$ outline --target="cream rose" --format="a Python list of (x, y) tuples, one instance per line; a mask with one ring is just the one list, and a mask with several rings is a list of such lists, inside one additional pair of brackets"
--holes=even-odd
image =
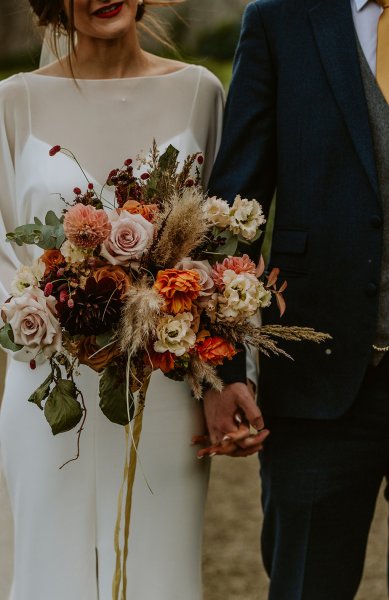
[(265, 288), (262, 282), (258, 280), (255, 275), (248, 273), (243, 273), (237, 274), (231, 270), (226, 270), (223, 275), (223, 280), (225, 287), (223, 294), (219, 295), (218, 299), (219, 303), (218, 310), (219, 317), (229, 320), (234, 320), (240, 318), (246, 318), (255, 314), (259, 308), (269, 306), (271, 299), (271, 292)]
[(206, 215), (208, 221), (212, 224), (223, 229), (229, 226), (230, 218), (230, 207), (227, 202), (214, 196), (207, 199), (204, 205), (203, 209)]
[(162, 318), (157, 328), (157, 340), (154, 344), (154, 351), (161, 353), (168, 351), (177, 356), (181, 356), (186, 353), (189, 349), (195, 345), (196, 341), (196, 336), (194, 332), (191, 328), (191, 324), (193, 320), (193, 314), (184, 312), (173, 316), (170, 315)]
[(62, 340), (61, 327), (56, 317), (56, 312), (55, 308), (56, 300), (53, 296), (45, 297), (43, 291), (38, 288), (31, 288), (21, 296), (12, 298), (9, 302), (3, 305), (2, 310), (5, 316), (7, 323), (11, 325), (14, 336), (15, 343), (37, 353), (42, 350), (45, 356), (49, 357), (56, 352), (60, 351), (62, 347)]
[(215, 285), (212, 276), (212, 268), (209, 262), (205, 260), (203, 261), (195, 261), (188, 258), (184, 258), (176, 265), (175, 269), (196, 271), (200, 277), (199, 283), (202, 288), (196, 301), (200, 306), (204, 306), (208, 303), (210, 298), (215, 290)]
[(240, 195), (237, 195), (231, 208), (230, 215), (229, 229), (236, 235), (240, 235), (247, 240), (251, 240), (255, 237), (260, 226), (266, 222), (260, 204), (255, 200), (242, 199)]
[(152, 242), (154, 230), (154, 226), (140, 214), (131, 214), (126, 211), (122, 211), (119, 215), (115, 210), (110, 217), (112, 229), (107, 239), (103, 242), (100, 253), (110, 264), (123, 266), (127, 266), (139, 261)]

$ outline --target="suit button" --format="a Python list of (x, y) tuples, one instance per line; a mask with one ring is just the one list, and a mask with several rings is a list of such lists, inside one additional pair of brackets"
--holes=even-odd
[(378, 214), (374, 215), (370, 218), (370, 224), (371, 224), (373, 228), (378, 229), (382, 226), (382, 219)]
[(377, 285), (371, 282), (367, 284), (365, 290), (366, 294), (368, 297), (372, 297), (376, 296), (377, 292)]

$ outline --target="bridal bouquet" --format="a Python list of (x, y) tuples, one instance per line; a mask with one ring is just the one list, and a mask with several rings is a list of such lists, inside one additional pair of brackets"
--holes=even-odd
[[(202, 154), (189, 155), (179, 167), (177, 150), (171, 146), (161, 155), (155, 144), (148, 158), (139, 160), (139, 175), (135, 175), (133, 160), (127, 159), (122, 167), (111, 171), (103, 188), (98, 192), (86, 176), (86, 190), (74, 188), (74, 199), (65, 202), (61, 215), (49, 210), (43, 222), (35, 216), (34, 223), (19, 227), (6, 238), (19, 245), (34, 244), (44, 251), (34, 263), (19, 267), (12, 284), (12, 297), (1, 307), (4, 325), (0, 331), (0, 345), (12, 351), (24, 350), (30, 357), (30, 367), (35, 369), (37, 362), (49, 361), (50, 374), (29, 399), (43, 410), (54, 434), (70, 430), (81, 422), (80, 432), (86, 416), (85, 405), (75, 377), (81, 363), (100, 373), (100, 408), (111, 421), (125, 425), (134, 417), (134, 393), (144, 395), (151, 372), (158, 369), (174, 380), (187, 380), (196, 399), (201, 397), (204, 384), (220, 390), (222, 385), (215, 368), (234, 356), (243, 343), (253, 344), (265, 352), (281, 353), (275, 338), (323, 340), (323, 336), (309, 329), (274, 326), (260, 329), (251, 319), (260, 308), (267, 308), (274, 297), (283, 313), (285, 283), (277, 290), (277, 269), (265, 277), (263, 260), (257, 266), (244, 251), (258, 238), (265, 220), (259, 202), (237, 196), (232, 206), (220, 198), (206, 196), (200, 186)], [(61, 152), (77, 160), (69, 150), (56, 146), (50, 150), (51, 157)]]

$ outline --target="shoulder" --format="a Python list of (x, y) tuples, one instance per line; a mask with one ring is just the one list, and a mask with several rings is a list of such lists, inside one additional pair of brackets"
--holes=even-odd
[(307, 6), (305, 0), (256, 0), (247, 5), (244, 15), (244, 19), (249, 20), (272, 18), (282, 17), (289, 13), (299, 12)]
[(3, 125), (5, 121), (6, 126), (11, 127), (15, 126), (19, 121), (23, 121), (26, 114), (28, 114), (29, 106), (28, 92), (24, 76), (22, 73), (8, 78), (0, 82), (0, 112)]
[(12, 76), (4, 80), (0, 81), (0, 99), (2, 102), (6, 101), (13, 102), (18, 100), (21, 96), (26, 94), (26, 87), (24, 77), (21, 73)]
[(208, 69), (200, 65), (187, 65), (187, 69), (189, 77), (193, 77), (191, 78), (198, 83), (198, 86), (202, 93), (216, 96), (220, 95), (224, 96), (224, 89), (222, 84), (218, 78)]

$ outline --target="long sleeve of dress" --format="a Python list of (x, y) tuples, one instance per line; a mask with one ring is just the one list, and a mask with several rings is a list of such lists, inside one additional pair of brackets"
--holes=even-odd
[(22, 253), (18, 253), (12, 245), (6, 241), (6, 234), (20, 224), (17, 221), (17, 212), (15, 167), (17, 159), (16, 153), (19, 142), (15, 118), (17, 111), (21, 114), (19, 109), (21, 102), (26, 101), (26, 95), (21, 82), (15, 77), (0, 85), (0, 305), (10, 296), (10, 284), (21, 261)]

